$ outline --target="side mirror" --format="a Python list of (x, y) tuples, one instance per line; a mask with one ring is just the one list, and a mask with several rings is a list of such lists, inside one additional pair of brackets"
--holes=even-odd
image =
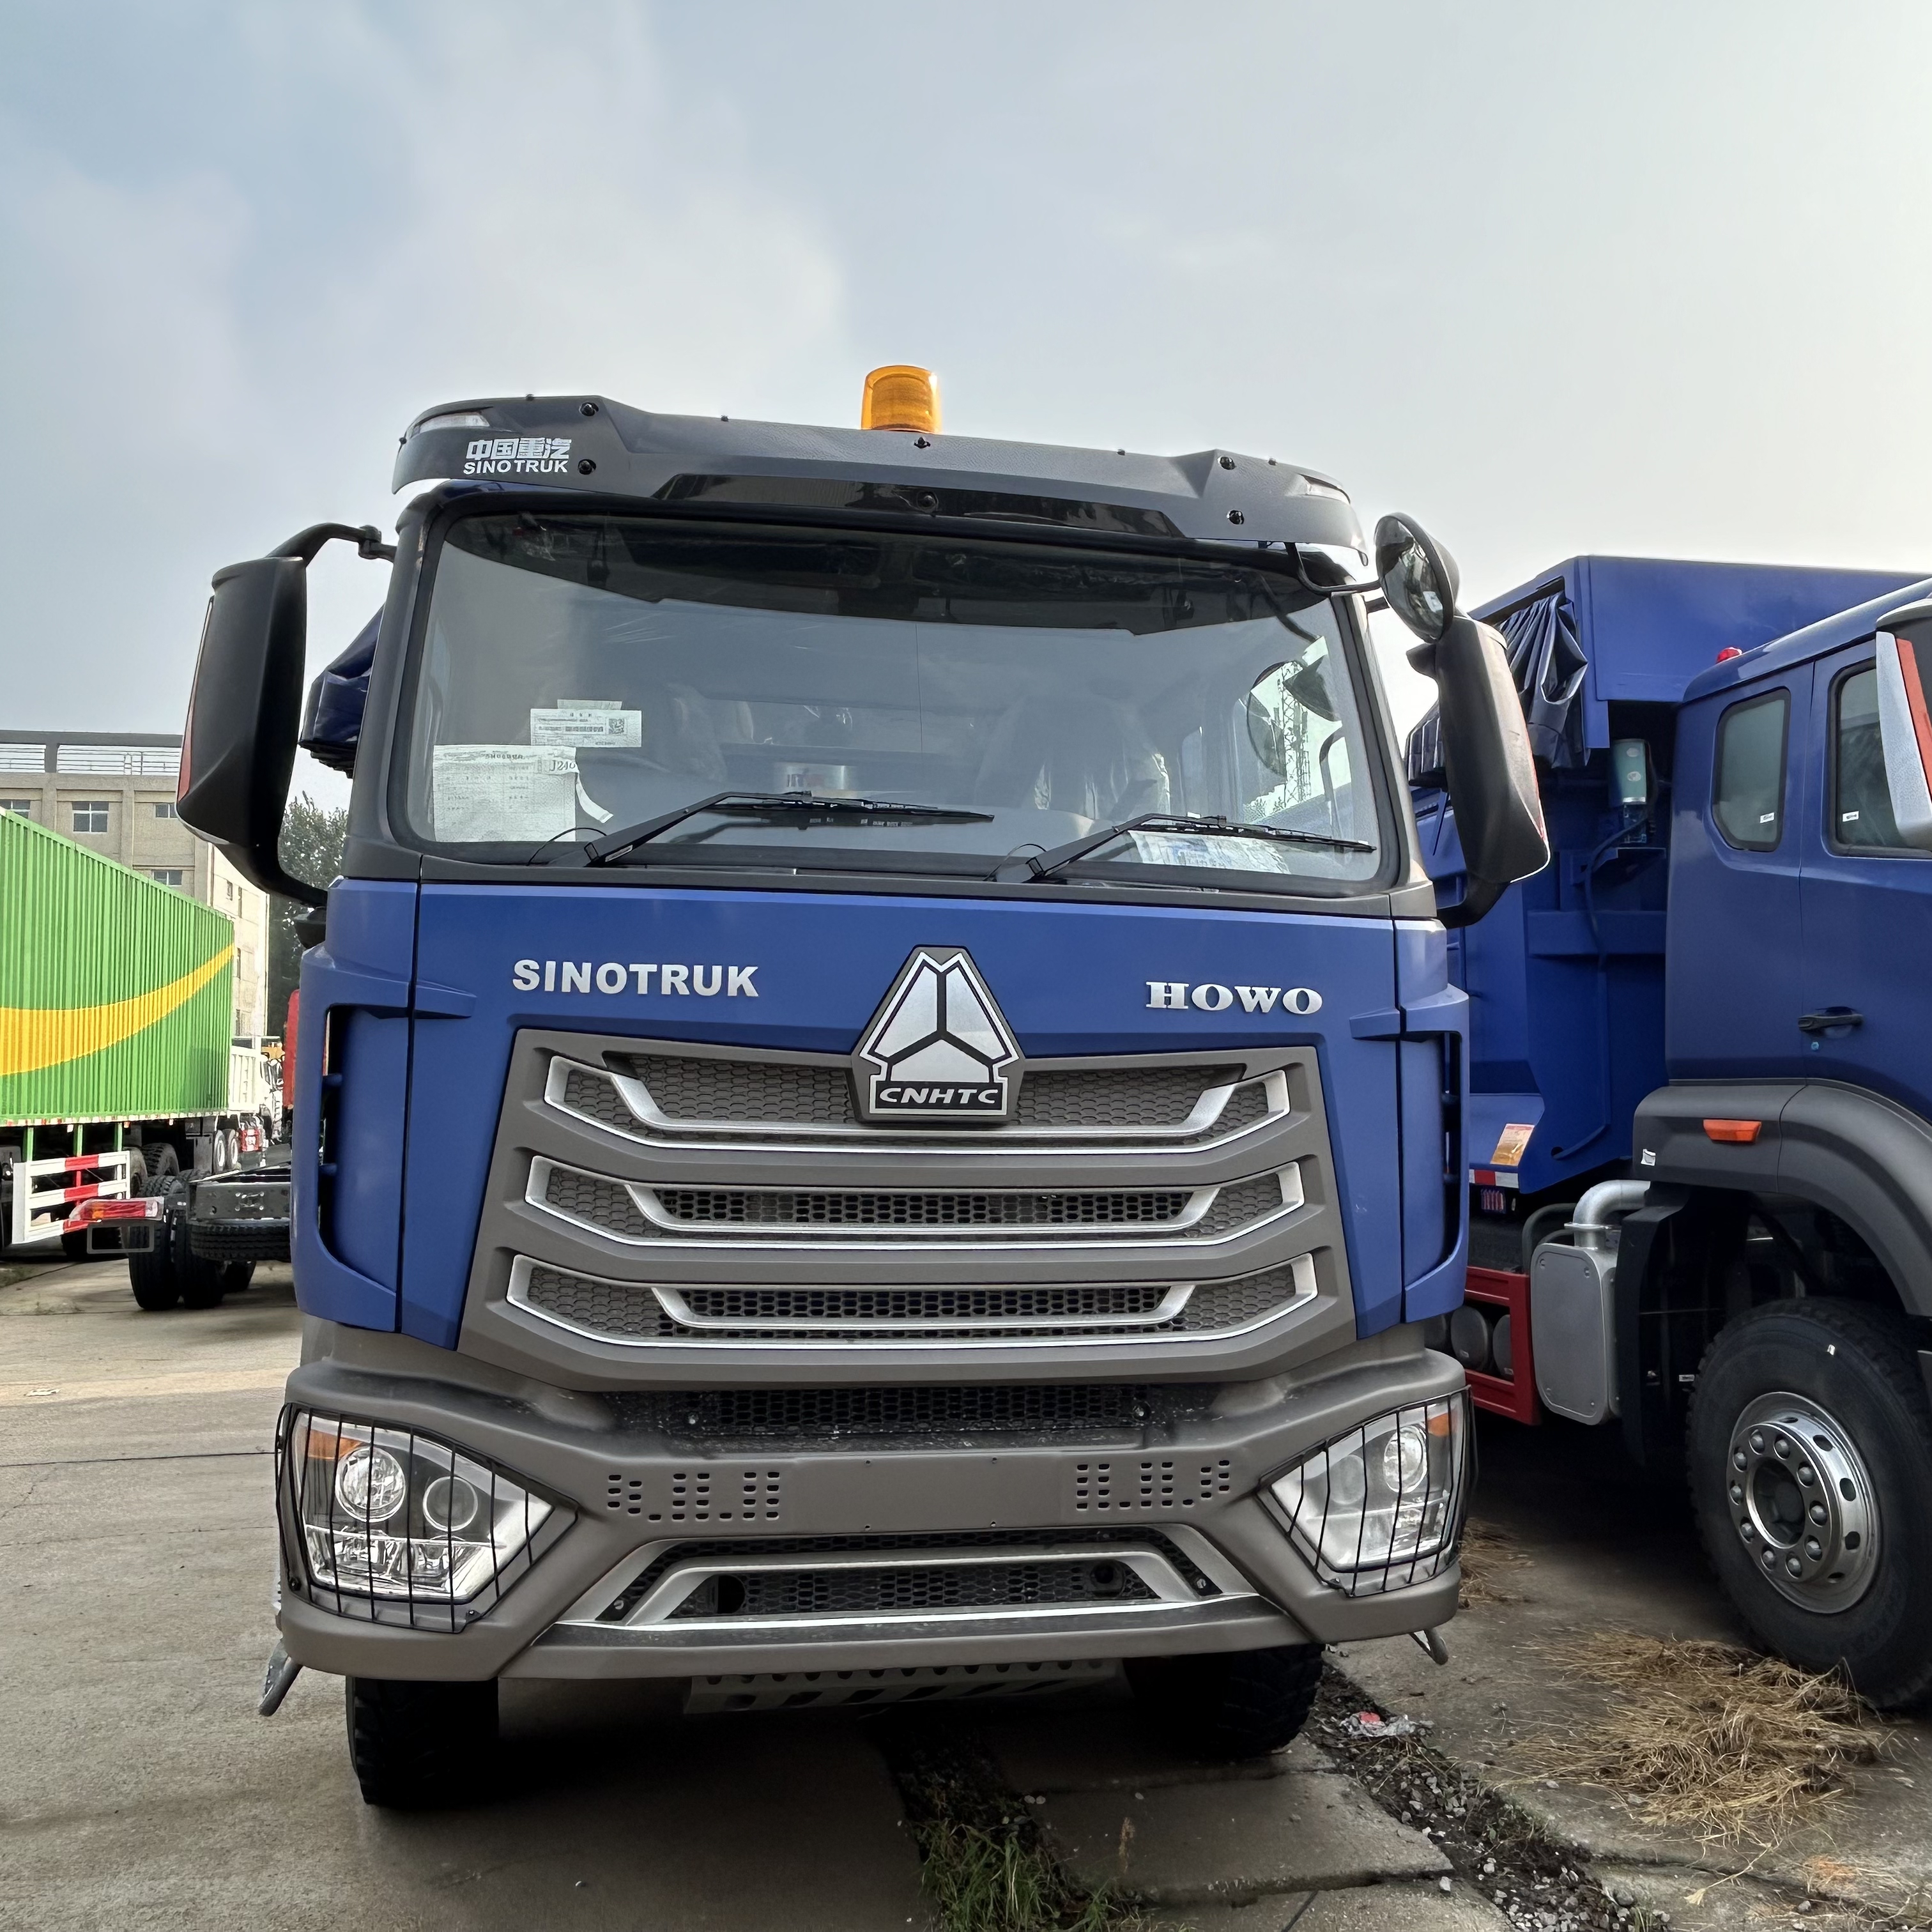
[(204, 626), (184, 730), (178, 797), (179, 817), (217, 846), (241, 874), (263, 890), (317, 904), (325, 895), (282, 872), (278, 848), (294, 759), (301, 702), (306, 622), (306, 567), (298, 559), (264, 558), (229, 566), (216, 574)]
[(1925, 674), (1932, 671), (1932, 603), (1919, 603), (1890, 614), (1882, 620), (1876, 636), (1876, 683), (1883, 763), (1895, 821), (1900, 838), (1907, 846), (1932, 851), (1932, 678)]
[(1409, 518), (1382, 518), (1375, 532), (1378, 574), (1390, 608), (1421, 641), (1408, 654), (1411, 664), (1436, 681), (1445, 781), (1468, 878), (1464, 898), (1440, 914), (1445, 926), (1466, 926), (1484, 916), (1510, 884), (1539, 872), (1550, 862), (1548, 842), (1525, 721), (1500, 634), (1454, 608), (1460, 582), (1453, 560)]
[(304, 530), (270, 556), (233, 565), (216, 573), (202, 637), (184, 730), (177, 796), (179, 818), (214, 844), (244, 877), (263, 890), (316, 907), (326, 902), (326, 892), (284, 872), (278, 850), (301, 716), (306, 625), (306, 568), (322, 546), (334, 537), (354, 542), (364, 556), (394, 557), (374, 528), (328, 524)]
[(1431, 674), (1430, 649), (1442, 639), (1454, 615), (1460, 575), (1453, 559), (1410, 518), (1390, 514), (1378, 520), (1375, 534), (1376, 568), (1383, 594), (1390, 609), (1423, 643), (1408, 653), (1412, 665), (1424, 674)]

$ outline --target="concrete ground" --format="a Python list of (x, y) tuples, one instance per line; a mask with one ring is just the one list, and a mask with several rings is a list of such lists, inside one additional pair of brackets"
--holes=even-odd
[[(308, 1674), (272, 1721), (253, 1714), (272, 1622), (271, 1441), (282, 1379), (296, 1355), (297, 1320), (286, 1268), (262, 1268), (250, 1289), (214, 1311), (142, 1315), (119, 1263), (30, 1262), (0, 1278), (0, 1927), (248, 1928), (609, 1928), (883, 1932), (928, 1923), (910, 1832), (873, 1732), (836, 1716), (682, 1718), (661, 1690), (506, 1684), (501, 1795), (459, 1814), (399, 1817), (364, 1808), (348, 1772), (338, 1680)], [(1236, 1777), (1208, 1773), (1151, 1750), (1118, 1700), (985, 1711), (982, 1738), (1066, 1870), (1150, 1899), (1164, 1923), (1210, 1932), (1499, 1928), (1504, 1922), (1423, 1833), (1394, 1818), (1311, 1742)], [(1616, 1533), (1587, 1532), (1571, 1479), (1610, 1480), (1561, 1464), (1547, 1432), (1521, 1448), (1486, 1440), (1482, 1509), (1525, 1558), (1502, 1579), (1511, 1600), (1466, 1613), (1451, 1629), (1452, 1667), (1435, 1671), (1411, 1644), (1363, 1646), (1342, 1664), (1388, 1707), (1433, 1716), (1436, 1740), (1491, 1779), (1508, 1780), (1510, 1740), (1562, 1718), (1570, 1692), (1524, 1649), (1540, 1634), (1615, 1622), (1698, 1635), (1725, 1630), (1722, 1610), (1664, 1510)], [(1535, 1804), (1682, 1924), (1785, 1896), (1730, 1885), (1705, 1908), (1684, 1905), (1709, 1856), (1646, 1838), (1599, 1794), (1537, 1790)], [(1930, 1834), (1924, 1735), (1910, 1732), (1910, 1756), (1869, 1782), (1820, 1844), (1868, 1880), (1872, 1903), (1918, 1871)]]

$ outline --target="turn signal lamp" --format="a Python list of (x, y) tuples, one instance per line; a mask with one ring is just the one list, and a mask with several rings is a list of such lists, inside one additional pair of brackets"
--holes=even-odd
[(860, 428), (918, 431), (938, 435), (942, 428), (938, 378), (931, 370), (913, 365), (889, 365), (871, 371), (865, 379), (861, 411)]
[(1707, 1138), (1714, 1143), (1744, 1144), (1755, 1144), (1762, 1132), (1762, 1122), (1755, 1120), (1723, 1118), (1706, 1118), (1702, 1124)]

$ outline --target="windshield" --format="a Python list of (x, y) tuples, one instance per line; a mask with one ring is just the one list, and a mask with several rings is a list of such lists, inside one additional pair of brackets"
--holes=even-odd
[(1316, 835), (1287, 841), (1168, 826), (1126, 832), (1069, 867), (1082, 875), (1150, 880), (1160, 868), (1334, 890), (1378, 874), (1383, 844), (1343, 638), (1330, 604), (1282, 572), (1250, 564), (939, 536), (692, 526), (644, 517), (476, 514), (454, 523), (441, 549), (414, 691), (398, 802), (418, 841), (478, 859), (567, 862), (569, 848), (729, 790), (955, 808), (958, 818), (704, 811), (628, 854), (628, 861), (845, 866), (985, 875), (1009, 857), (1042, 853), (1144, 814), (1222, 819)]

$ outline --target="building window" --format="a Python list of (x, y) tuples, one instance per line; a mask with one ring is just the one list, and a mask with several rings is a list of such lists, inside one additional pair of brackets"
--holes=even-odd
[(183, 886), (184, 874), (183, 868), (153, 869), (149, 874), (155, 882), (177, 889)]
[(71, 802), (72, 830), (76, 833), (106, 833), (109, 829), (110, 802), (106, 800), (76, 800)]
[(0, 798), (0, 811), (28, 818), (33, 817), (33, 801), (29, 798)]
[(177, 804), (173, 800), (155, 801), (153, 806), (153, 813), (155, 818), (161, 820), (173, 820), (178, 818)]
[(224, 899), (225, 902), (231, 904), (234, 902), (235, 895), (235, 889), (232, 881), (225, 880), (224, 883)]

